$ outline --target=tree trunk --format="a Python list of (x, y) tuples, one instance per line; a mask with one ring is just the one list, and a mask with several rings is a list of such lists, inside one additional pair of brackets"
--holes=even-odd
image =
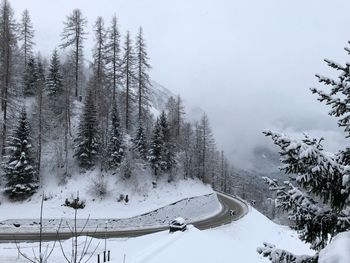
[(38, 106), (39, 110), (38, 117), (38, 136), (37, 163), (37, 174), (39, 180), (40, 178), (40, 170), (41, 164), (42, 138), (42, 99), (43, 87), (43, 83), (39, 83), (38, 88)]

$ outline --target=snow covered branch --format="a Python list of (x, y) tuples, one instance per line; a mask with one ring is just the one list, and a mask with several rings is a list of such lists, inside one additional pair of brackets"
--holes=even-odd
[(304, 188), (309, 190), (314, 194), (322, 198), (325, 203), (330, 203), (331, 206), (340, 210), (344, 208), (349, 197), (349, 182), (348, 167), (338, 162), (338, 156), (325, 152), (321, 144), (322, 140), (311, 139), (307, 134), (303, 139), (299, 141), (280, 133), (269, 131), (262, 132), (267, 136), (271, 137), (275, 144), (281, 148), (280, 152), (281, 157), (280, 161), (285, 165), (279, 168), (288, 174), (297, 174), (296, 182)]
[(291, 253), (285, 250), (276, 248), (274, 245), (264, 242), (262, 247), (257, 248), (257, 252), (263, 256), (269, 258), (269, 260), (273, 263), (286, 263), (284, 262), (293, 263), (317, 263), (317, 256), (311, 257), (312, 256), (302, 255), (298, 256)]

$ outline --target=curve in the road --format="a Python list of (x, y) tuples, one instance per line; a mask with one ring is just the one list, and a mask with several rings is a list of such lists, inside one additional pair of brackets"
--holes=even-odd
[[(192, 224), (198, 229), (203, 230), (217, 227), (223, 225), (228, 224), (243, 217), (248, 211), (248, 207), (246, 203), (237, 198), (232, 197), (228, 195), (221, 193), (217, 193), (218, 198), (222, 206), (222, 208), (220, 212), (212, 217), (198, 221), (190, 222)], [(103, 232), (87, 233), (82, 233), (97, 238), (102, 238), (131, 237), (135, 237), (153, 233), (169, 229), (166, 225), (164, 227), (148, 228), (143, 229), (125, 230)], [(0, 242), (10, 242), (35, 241), (39, 240), (39, 233), (0, 233)], [(52, 241), (57, 239), (57, 233), (44, 232), (42, 235), (42, 240), (47, 241)], [(61, 240), (71, 238), (72, 234), (69, 232), (59, 233), (59, 237)], [(234, 209), (235, 213), (232, 217), (229, 211)]]

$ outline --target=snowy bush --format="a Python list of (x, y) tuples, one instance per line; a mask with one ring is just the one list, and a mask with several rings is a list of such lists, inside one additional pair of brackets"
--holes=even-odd
[(75, 197), (74, 198), (73, 195), (69, 198), (66, 198), (65, 203), (63, 205), (74, 209), (75, 210), (80, 209), (84, 209), (86, 204), (85, 200), (80, 200), (79, 196)]
[(90, 192), (91, 192), (93, 196), (101, 198), (105, 197), (109, 194), (108, 183), (106, 179), (103, 175), (98, 175), (100, 176), (94, 177), (91, 180)]

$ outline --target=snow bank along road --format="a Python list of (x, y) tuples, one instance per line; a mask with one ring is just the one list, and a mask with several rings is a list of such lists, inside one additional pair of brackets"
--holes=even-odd
[[(231, 197), (225, 194), (217, 193), (218, 198), (222, 206), (221, 211), (215, 215), (209, 218), (192, 222), (189, 222), (197, 228), (201, 230), (218, 227), (222, 225), (227, 224), (235, 220), (242, 218), (248, 211), (248, 206), (244, 202), (237, 198)], [(137, 229), (110, 231), (100, 231), (93, 233), (90, 232), (85, 234), (98, 238), (102, 238), (106, 237), (110, 238), (115, 237), (135, 237), (157, 232), (162, 231), (168, 229), (167, 225), (160, 227), (150, 227)], [(0, 233), (0, 241), (1, 243), (17, 241), (35, 241), (39, 240), (39, 233), (20, 233)], [(55, 240), (57, 236), (56, 232), (43, 232), (42, 235), (42, 240), (48, 241)], [(73, 236), (71, 233), (63, 232), (59, 234), (60, 239), (67, 239)], [(236, 212), (233, 216), (230, 214), (230, 210), (234, 210)]]

